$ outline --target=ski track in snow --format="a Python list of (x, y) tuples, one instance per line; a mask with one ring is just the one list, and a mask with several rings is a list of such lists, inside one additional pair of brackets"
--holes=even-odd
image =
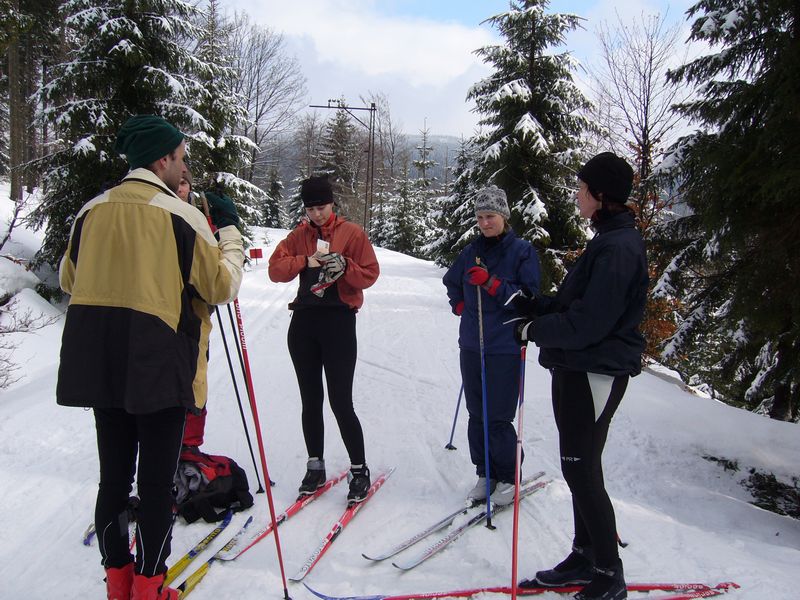
[[(495, 532), (477, 526), (436, 557), (404, 574), (387, 562), (369, 563), (360, 552), (380, 552), (459, 506), (475, 479), (466, 441), (466, 409), (462, 399), (453, 443), (459, 450), (445, 451), (460, 388), (457, 341), (458, 319), (450, 313), (440, 269), (429, 263), (377, 248), (382, 276), (365, 294), (365, 303), (357, 318), (359, 352), (354, 389), (355, 404), (364, 429), (368, 463), (374, 476), (393, 465), (398, 470), (344, 531), (306, 580), (314, 588), (335, 595), (419, 592), (510, 583), (512, 511), (494, 518)], [(610, 431), (604, 463), (609, 492), (615, 505), (620, 536), (631, 545), (622, 551), (628, 581), (736, 581), (743, 586), (725, 597), (782, 599), (797, 598), (795, 569), (800, 562), (800, 526), (797, 521), (755, 508), (738, 483), (747, 473), (731, 474), (701, 457), (705, 454), (739, 460), (741, 465), (770, 470), (783, 480), (796, 473), (800, 444), (797, 425), (778, 423), (693, 395), (651, 374), (633, 379)], [(98, 548), (81, 546), (81, 534), (92, 518), (97, 482), (97, 463), (92, 412), (55, 406), (54, 398), (62, 320), (31, 336), (19, 338), (24, 378), (0, 393), (0, 472), (4, 498), (0, 522), (0, 599), (101, 598), (104, 590)], [(246, 272), (239, 299), (269, 468), (276, 512), (293, 502), (307, 460), (301, 431), (299, 392), (286, 345), (290, 303), (298, 283), (274, 284), (268, 280), (266, 257)], [(519, 578), (559, 562), (570, 548), (572, 527), (570, 496), (559, 470), (557, 436), (550, 409), (549, 374), (538, 365), (534, 346), (528, 352), (524, 422), (525, 474), (544, 469), (551, 484), (521, 503)], [(228, 369), (216, 316), (212, 316), (209, 411), (204, 451), (232, 456), (246, 470), (254, 492), (256, 479)], [(191, 596), (197, 600), (283, 596), (274, 541), (270, 536), (233, 563), (216, 564)], [(342, 482), (279, 528), (287, 578), (295, 573), (345, 508), (346, 483)], [(325, 406), (327, 474), (331, 476), (349, 464), (330, 409)], [(213, 529), (213, 525), (177, 523), (173, 534), (172, 562)], [(227, 307), (219, 307), (251, 438), (256, 440)], [(255, 508), (238, 516), (204, 557), (208, 557), (238, 530), (250, 513), (256, 518), (252, 530), (268, 521), (266, 494), (257, 494)], [(255, 228), (268, 256), (286, 231)], [(313, 598), (301, 585), (288, 584), (294, 600)], [(32, 245), (30, 233), (20, 229), (19, 254)], [(405, 558), (419, 552), (433, 537), (398, 555)]]

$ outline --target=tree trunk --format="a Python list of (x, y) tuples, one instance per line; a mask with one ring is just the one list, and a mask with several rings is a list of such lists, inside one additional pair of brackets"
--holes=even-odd
[(776, 389), (772, 406), (770, 409), (769, 414), (770, 418), (785, 421), (790, 421), (792, 418), (792, 412), (790, 386), (787, 384), (779, 384)]
[[(26, 137), (24, 129), (24, 121), (25, 101), (22, 88), (22, 81), (23, 77), (20, 58), (20, 40), (19, 31), (13, 25), (8, 47), (9, 106), (9, 142), (10, 198), (16, 202), (22, 202), (22, 175), (21, 166), (23, 162)], [(12, 0), (12, 7), (17, 13), (19, 9), (19, 0)]]

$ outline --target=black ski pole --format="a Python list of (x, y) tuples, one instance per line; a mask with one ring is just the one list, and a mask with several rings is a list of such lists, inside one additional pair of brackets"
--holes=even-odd
[[(236, 321), (234, 320), (233, 311), (230, 304), (227, 305), (231, 327), (234, 334), (234, 339), (241, 370), (246, 382), (248, 379), (248, 370), (242, 353), (240, 337), (241, 333)], [(246, 390), (250, 404), (254, 407), (254, 400), (249, 386), (246, 386)], [(261, 427), (255, 414), (252, 414), (257, 427)], [(269, 482), (269, 486), (274, 486), (275, 482), (270, 479)], [(238, 305), (238, 298), (234, 300), (234, 305)]]
[(446, 449), (451, 450), (457, 450), (457, 448), (452, 444), (459, 410), (462, 397), (464, 389), (463, 382), (462, 382), (459, 393), (457, 403), (452, 426), (449, 441), (445, 446)]
[(234, 371), (224, 330), (222, 320), (216, 305), (214, 309), (217, 316), (220, 331), (230, 372), (240, 414), (249, 450), (253, 463), (258, 485), (258, 489), (256, 493), (263, 493), (264, 489), (260, 479), (259, 472), (244, 413)]

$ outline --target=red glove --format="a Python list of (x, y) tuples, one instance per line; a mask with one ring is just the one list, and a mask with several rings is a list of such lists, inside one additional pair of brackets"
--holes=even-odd
[(459, 301), (453, 309), (453, 313), (458, 316), (461, 316), (463, 312), (464, 306), (464, 301)]
[(486, 290), (489, 295), (495, 296), (501, 280), (494, 276), (489, 274), (488, 270), (482, 266), (476, 266), (469, 269), (467, 272), (469, 276), (468, 283), (475, 285), (479, 285)]
[(489, 272), (485, 267), (481, 266), (475, 266), (467, 270), (468, 278), (468, 283), (472, 285), (482, 285), (489, 280)]

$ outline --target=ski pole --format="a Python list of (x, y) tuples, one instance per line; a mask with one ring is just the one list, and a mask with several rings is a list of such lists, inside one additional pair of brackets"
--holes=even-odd
[(214, 306), (223, 343), (231, 377), (245, 435), (252, 461), (258, 484), (258, 489), (256, 493), (263, 493), (264, 489), (259, 475), (259, 471), (256, 460), (243, 409), (240, 395), (233, 367), (221, 317), (217, 306)]
[(462, 381), (458, 397), (457, 404), (454, 416), (449, 441), (445, 446), (446, 449), (451, 450), (456, 450), (457, 448), (452, 444), (459, 410), (464, 388)]
[[(495, 529), (491, 522), (490, 481), (489, 447), (487, 393), (485, 359), (483, 320), (481, 287), (475, 285), (477, 294), (480, 357), (481, 369), (482, 403), (483, 426), (484, 432), (484, 453), (485, 467), (486, 489), (486, 527), (490, 529)], [(480, 258), (476, 256), (476, 264), (480, 266)]]
[[(238, 298), (235, 298), (234, 305), (238, 327), (243, 363), (245, 367), (246, 381), (256, 433), (265, 481), (271, 481), (269, 475), (265, 452), (258, 415), (246, 343)], [(275, 539), (276, 549), (282, 580), (285, 600), (291, 600), (288, 592), (288, 588), (282, 556), (282, 553), (271, 488), (268, 484), (266, 488), (269, 510)]]
[[(232, 310), (230, 304), (227, 305), (231, 328), (234, 333), (234, 339), (241, 370), (244, 378), (247, 379), (247, 373), (239, 341), (235, 334), (237, 330), (237, 326), (235, 323)], [(249, 402), (252, 404), (253, 401), (251, 397), (249, 388), (246, 388)], [(269, 482), (269, 486), (274, 486), (275, 482), (270, 479)], [(264, 491), (260, 487), (260, 491)]]
[(520, 368), (519, 389), (518, 412), (518, 424), (516, 450), (514, 510), (512, 537), (512, 576), (511, 578), (512, 600), (516, 600), (517, 594), (518, 541), (519, 509), (521, 474), (523, 417), (523, 413), (525, 374), (525, 365), (527, 344), (522, 344), (520, 350)]

